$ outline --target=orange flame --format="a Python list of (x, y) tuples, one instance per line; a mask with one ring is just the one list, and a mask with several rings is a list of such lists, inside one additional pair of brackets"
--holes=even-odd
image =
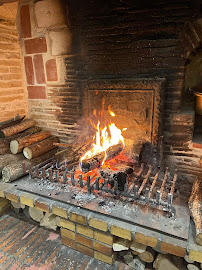
[(119, 143), (120, 142), (122, 142), (124, 146), (124, 137), (122, 136), (122, 132), (119, 128), (118, 129), (114, 123), (110, 124), (108, 127), (110, 133), (110, 137), (106, 126), (102, 129), (100, 129), (100, 122), (99, 120), (96, 129), (97, 129), (95, 138), (96, 142), (92, 144), (92, 148), (84, 154), (84, 155), (80, 160), (80, 161), (82, 165), (82, 160), (91, 158), (97, 154), (101, 152), (105, 152), (105, 157), (102, 163), (102, 165), (107, 157), (106, 154), (106, 150), (110, 147)]
[(111, 106), (108, 106), (108, 110), (110, 115), (113, 117), (115, 117), (116, 116), (114, 112), (111, 110)]

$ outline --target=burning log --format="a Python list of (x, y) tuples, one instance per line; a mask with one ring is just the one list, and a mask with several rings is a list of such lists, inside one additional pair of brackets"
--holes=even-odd
[(196, 230), (196, 239), (195, 239), (197, 244), (202, 245), (202, 214), (201, 216), (202, 208), (202, 180), (198, 178), (197, 178), (193, 184), (192, 191), (191, 195), (189, 199), (189, 208), (191, 212), (192, 217), (194, 221)]
[(51, 132), (49, 131), (45, 131), (31, 135), (16, 139), (17, 140), (12, 140), (10, 143), (10, 149), (11, 153), (16, 154), (20, 152), (22, 152), (23, 148), (27, 147), (28, 146), (43, 140), (51, 136)]
[(28, 159), (31, 159), (39, 156), (55, 148), (54, 142), (59, 142), (59, 139), (57, 137), (53, 136), (51, 137), (46, 139), (42, 141), (29, 146), (24, 148), (23, 152), (24, 156)]
[(36, 133), (41, 131), (41, 128), (35, 126), (33, 127), (32, 127), (22, 132), (9, 137), (0, 139), (0, 155), (4, 155), (9, 152), (10, 148), (10, 142), (15, 139), (16, 139), (32, 134)]
[(0, 138), (3, 138), (8, 137), (23, 131), (33, 126), (35, 126), (36, 122), (34, 120), (28, 119), (27, 119), (16, 125), (5, 128), (1, 130), (0, 131)]
[(35, 158), (31, 160), (25, 160), (11, 163), (4, 167), (2, 171), (2, 178), (4, 182), (12, 182), (21, 177), (25, 175), (25, 173), (23, 169), (22, 162), (24, 161), (26, 167), (28, 167), (30, 165), (34, 166), (43, 162), (47, 160), (47, 161), (54, 157), (55, 153), (56, 153), (56, 149), (53, 149), (53, 150), (46, 153), (45, 154)]
[[(91, 158), (82, 160), (82, 171), (85, 172), (90, 171), (101, 166), (103, 161), (105, 157), (105, 151), (102, 151)], [(123, 149), (123, 144), (121, 143), (114, 145), (110, 147), (106, 150), (106, 160), (109, 160), (113, 158), (120, 153)]]

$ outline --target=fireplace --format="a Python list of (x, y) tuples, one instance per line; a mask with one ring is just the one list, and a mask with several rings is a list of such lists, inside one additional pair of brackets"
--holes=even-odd
[[(42, 160), (33, 164), (26, 161), (18, 163), (19, 178), (12, 187), (16, 190), (3, 191), (7, 199), (21, 201), (21, 193), (36, 199), (22, 200), (29, 207), (37, 206), (40, 211), (47, 210), (61, 219), (61, 226), (71, 231), (65, 224), (71, 221), (74, 228), (82, 225), (94, 235), (105, 225), (105, 232), (115, 241), (123, 236), (113, 228), (121, 228), (127, 231), (124, 239), (132, 241), (141, 234), (146, 236), (140, 243), (155, 248), (160, 251), (184, 257), (187, 247), (190, 227), (188, 203), (192, 185), (197, 176), (201, 180), (202, 170), (202, 138), (199, 109), (195, 109), (195, 93), (200, 96), (200, 51), (202, 39), (202, 29), (200, 9), (194, 1), (145, 1), (103, 1), (36, 0), (36, 1), (19, 1), (16, 24), (18, 29), (20, 47), (22, 55), (27, 97), (28, 116), (43, 130), (43, 140), (51, 134), (57, 137), (51, 143), (60, 147)], [(122, 137), (115, 143), (110, 142), (110, 125), (114, 125)], [(71, 241), (66, 235), (62, 235), (62, 242), (79, 250), (75, 235)], [(92, 154), (92, 144), (99, 143), (100, 150)], [(100, 220), (100, 225), (91, 226), (91, 217)], [(101, 251), (100, 253), (111, 258), (110, 264), (113, 256)], [(21, 110), (18, 115), (23, 116), (27, 110)], [(103, 149), (105, 135), (108, 146)], [(95, 254), (92, 247), (88, 254)], [(8, 114), (3, 120), (11, 119)], [(84, 235), (90, 239), (94, 236)], [(175, 253), (174, 246), (179, 247)], [(77, 230), (75, 234), (83, 234)], [(91, 150), (91, 155), (85, 154)]]

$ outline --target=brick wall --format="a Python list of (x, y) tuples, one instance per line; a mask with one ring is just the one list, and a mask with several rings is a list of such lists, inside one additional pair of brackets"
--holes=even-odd
[[(34, 3), (34, 1), (22, 1), (19, 5), (18, 28), (20, 37), (21, 47), (24, 58), (24, 66), (25, 70), (28, 96), (29, 110), (30, 117), (36, 120), (38, 125), (45, 129), (51, 130), (52, 134), (59, 136), (61, 140), (66, 142), (68, 137), (75, 133), (75, 129), (78, 118), (74, 117), (74, 121), (63, 123), (59, 117), (62, 113), (61, 104), (65, 104), (67, 111), (69, 110), (68, 105), (68, 97), (74, 96), (77, 91), (74, 87), (72, 88), (66, 83), (66, 75), (65, 58), (67, 54), (71, 54), (71, 32), (68, 26), (66, 14), (66, 8), (63, 1), (57, 0), (45, 0)], [(59, 96), (66, 92), (66, 100), (64, 100)], [(71, 113), (65, 117), (71, 120), (72, 116)], [(53, 94), (57, 92), (57, 96)]]
[(0, 112), (1, 110), (0, 122), (2, 122), (15, 117), (16, 115), (22, 116), (27, 114), (27, 96), (25, 87), (24, 83), (23, 66), (22, 62), (21, 51), (18, 39), (18, 34), (16, 24), (17, 2), (12, 4), (6, 4), (0, 7), (0, 15), (4, 18), (0, 20), (0, 79)]
[(160, 0), (153, 1), (147, 9), (143, 8), (141, 1), (137, 1), (137, 6), (133, 6), (133, 1), (116, 1), (92, 2), (88, 0), (82, 1), (67, 1), (68, 12), (62, 0), (20, 1), (19, 9), (18, 24), (21, 46), (23, 52), (29, 102), (29, 115), (36, 120), (39, 126), (51, 130), (53, 134), (58, 135), (63, 142), (71, 141), (78, 132), (77, 121), (82, 117), (82, 79), (91, 79), (144, 77), (148, 78), (161, 77), (166, 78), (167, 82), (165, 95), (164, 134), (164, 152), (165, 164), (173, 168), (178, 167), (183, 175), (194, 177), (202, 172), (201, 164), (202, 150), (194, 148), (192, 143), (194, 124), (194, 113), (188, 111), (182, 112), (181, 108), (184, 89), (185, 70), (188, 57), (192, 55), (201, 44), (200, 40), (202, 31), (202, 25), (199, 20), (192, 22), (192, 10), (190, 6), (190, 1), (180, 1), (176, 4), (172, 1), (165, 5)]

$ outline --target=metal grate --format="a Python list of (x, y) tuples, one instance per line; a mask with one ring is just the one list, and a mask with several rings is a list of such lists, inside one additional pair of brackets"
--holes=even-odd
[(29, 173), (29, 177), (32, 178), (47, 180), (51, 182), (57, 182), (87, 190), (88, 193), (95, 192), (100, 195), (103, 193), (111, 194), (115, 196), (129, 199), (131, 201), (135, 201), (139, 203), (151, 206), (151, 207), (160, 209), (175, 217), (176, 212), (173, 203), (173, 199), (177, 178), (177, 169), (172, 178), (167, 167), (164, 173), (159, 169), (154, 175), (152, 166), (147, 167), (142, 164), (138, 170), (133, 173), (131, 177), (127, 176), (124, 185), (123, 190), (120, 190), (116, 172), (113, 177), (105, 173), (102, 177), (91, 176), (86, 174), (85, 181), (82, 174), (77, 174), (74, 172), (68, 171), (65, 161), (59, 164), (56, 160), (53, 160), (46, 163), (47, 164), (42, 163), (35, 166), (23, 164), (24, 173)]

